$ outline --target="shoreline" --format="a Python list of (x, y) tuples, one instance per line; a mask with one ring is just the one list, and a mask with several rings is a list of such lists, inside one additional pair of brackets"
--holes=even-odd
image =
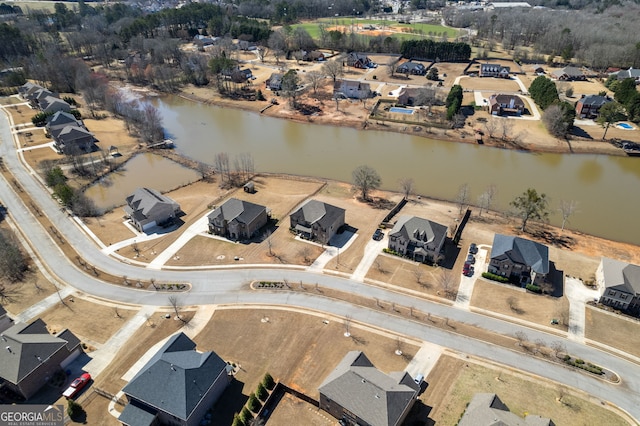
[[(374, 121), (360, 118), (337, 120), (324, 115), (304, 116), (294, 112), (290, 114), (274, 114), (271, 108), (261, 111), (267, 102), (237, 100), (222, 97), (211, 88), (200, 89), (211, 91), (215, 96), (206, 99), (185, 88), (174, 94), (164, 94), (160, 96), (176, 96), (187, 101), (223, 108), (231, 108), (254, 113), (276, 119), (282, 119), (298, 123), (350, 128), (360, 131), (379, 131), (409, 135), (439, 141), (469, 144), (478, 144), (473, 136), (465, 136), (457, 129), (438, 129), (434, 128), (428, 133), (419, 133), (412, 131), (412, 126), (406, 124), (390, 122), (386, 124), (378, 124)], [(554, 139), (554, 143), (539, 144), (523, 143), (519, 144), (513, 141), (505, 141), (496, 138), (483, 141), (483, 146), (494, 148), (531, 153), (607, 155), (625, 157), (627, 156), (624, 151), (614, 146), (608, 141), (601, 141), (578, 138), (566, 141)]]

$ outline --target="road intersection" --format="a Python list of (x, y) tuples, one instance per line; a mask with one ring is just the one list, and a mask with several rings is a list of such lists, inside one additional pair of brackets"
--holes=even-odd
[[(156, 270), (138, 267), (107, 256), (86, 236), (78, 225), (59, 206), (30, 170), (25, 169), (14, 146), (7, 117), (0, 113), (0, 156), (23, 190), (27, 192), (58, 230), (65, 240), (81, 253), (87, 262), (110, 274), (145, 280), (153, 278), (161, 282), (191, 282), (191, 291), (179, 294), (180, 303), (186, 305), (250, 305), (293, 306), (340, 317), (349, 315), (353, 321), (421, 340), (469, 354), (493, 360), (515, 369), (523, 370), (582, 390), (604, 401), (610, 401), (640, 420), (640, 367), (636, 364), (577, 341), (563, 339), (568, 352), (614, 371), (622, 376), (623, 384), (615, 385), (562, 366), (522, 354), (518, 352), (433, 327), (423, 319), (410, 319), (389, 315), (386, 311), (369, 309), (342, 301), (332, 300), (310, 290), (305, 293), (253, 291), (246, 289), (246, 284), (254, 280), (288, 280), (292, 282), (316, 283), (320, 286), (374, 298), (401, 306), (413, 306), (417, 311), (469, 324), (504, 335), (511, 335), (522, 330), (533, 341), (539, 339), (547, 344), (563, 338), (545, 332), (379, 287), (368, 285), (356, 280), (310, 271), (275, 268), (196, 270)], [(126, 303), (150, 306), (168, 306), (168, 294), (109, 284), (86, 274), (66, 258), (60, 249), (14, 192), (14, 188), (4, 179), (0, 179), (0, 198), (26, 239), (35, 247), (39, 258), (57, 278), (80, 291), (105, 299)]]

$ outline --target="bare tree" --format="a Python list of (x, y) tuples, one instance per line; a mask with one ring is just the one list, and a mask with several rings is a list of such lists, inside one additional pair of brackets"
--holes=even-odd
[(496, 119), (492, 118), (490, 118), (484, 123), (484, 127), (486, 131), (489, 138), (493, 139), (497, 130), (498, 126)]
[(272, 235), (271, 229), (270, 231), (269, 229), (265, 231), (266, 241), (268, 249), (268, 252), (269, 256), (273, 257), (274, 256), (273, 247), (273, 242), (271, 237)]
[(258, 46), (256, 50), (257, 56), (261, 63), (265, 63), (265, 59), (269, 52), (269, 48), (266, 46)]
[(309, 85), (312, 88), (314, 96), (317, 92), (317, 90), (322, 84), (322, 82), (324, 78), (323, 74), (317, 71), (311, 71), (305, 74), (305, 80)]
[(177, 319), (178, 319), (184, 323), (188, 322), (186, 320), (181, 317), (179, 310), (179, 301), (177, 297), (172, 295), (173, 296), (169, 296), (168, 300), (170, 304), (173, 309)]
[(344, 72), (342, 62), (342, 58), (339, 57), (332, 61), (328, 61), (322, 66), (321, 71), (332, 78), (334, 84), (338, 78), (342, 77)]
[(399, 182), (403, 194), (406, 199), (407, 199), (412, 195), (414, 188), (414, 180), (411, 178), (401, 178)]
[(483, 208), (488, 211), (495, 197), (497, 190), (495, 185), (491, 184), (487, 188), (478, 198), (478, 202), (480, 209), (479, 216), (481, 216)]
[(300, 250), (299, 254), (302, 256), (305, 263), (310, 263), (311, 259), (310, 260), (311, 251), (309, 247), (305, 245)]
[(19, 293), (16, 289), (12, 287), (13, 288), (6, 287), (8, 286), (4, 284), (0, 284), (0, 302), (5, 303), (11, 303), (17, 301)]
[(469, 198), (469, 185), (466, 183), (462, 185), (459, 188), (458, 194), (456, 196), (455, 200), (459, 207), (459, 214), (462, 214), (462, 211), (464, 207), (468, 204)]
[(214, 161), (214, 169), (216, 173), (220, 174), (222, 182), (226, 181), (230, 183), (231, 177), (231, 173), (228, 154), (224, 152), (216, 154)]
[(519, 346), (523, 346), (523, 343), (527, 340), (527, 336), (524, 332), (520, 331), (515, 332), (515, 336), (518, 342)]
[(513, 296), (509, 296), (506, 301), (510, 309), (514, 312), (516, 312), (518, 309), (517, 299)]
[(418, 266), (411, 270), (417, 283), (422, 286), (424, 285), (423, 282), (424, 271)]
[(376, 259), (374, 263), (376, 267), (376, 268), (380, 273), (385, 274), (388, 272), (385, 265), (380, 258)]
[(501, 140), (506, 141), (511, 133), (513, 129), (513, 122), (510, 120), (505, 118), (500, 121)]
[(344, 321), (345, 330), (344, 335), (346, 337), (350, 337), (351, 335), (350, 331), (351, 317), (350, 315), (346, 315)]
[(445, 297), (449, 299), (453, 299), (456, 295), (454, 289), (454, 278), (452, 274), (448, 271), (442, 268), (438, 268), (440, 271), (437, 276), (437, 279), (440, 287), (443, 292)]
[(555, 356), (559, 358), (559, 354), (566, 353), (566, 348), (563, 342), (561, 341), (557, 341), (557, 340), (551, 343), (551, 348), (553, 351)]
[(564, 231), (566, 223), (569, 221), (569, 217), (573, 215), (574, 213), (578, 212), (578, 202), (573, 200), (560, 200), (559, 210), (562, 216), (562, 223), (561, 230)]
[(398, 66), (399, 60), (398, 58), (392, 57), (391, 57), (387, 63), (387, 72), (389, 76), (394, 77)]

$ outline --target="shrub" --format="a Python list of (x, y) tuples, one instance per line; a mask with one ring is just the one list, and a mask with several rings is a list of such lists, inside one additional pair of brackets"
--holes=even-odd
[(262, 383), (266, 389), (272, 390), (275, 385), (275, 382), (272, 376), (267, 372), (264, 377)]
[(235, 414), (233, 421), (232, 426), (245, 426), (245, 424), (242, 420), (238, 414)]
[(575, 362), (577, 364), (585, 364), (585, 361), (581, 359), (576, 359)]
[(566, 362), (570, 360), (572, 358), (568, 355), (565, 355), (563, 358), (564, 361)]
[(525, 288), (530, 291), (536, 293), (541, 294), (542, 292), (542, 291), (541, 287), (538, 286), (533, 284), (527, 284)]
[(263, 94), (261, 90), (257, 90), (256, 95), (256, 100), (261, 101), (267, 100), (266, 99)]
[(248, 401), (247, 405), (249, 409), (250, 410), (257, 413), (260, 409), (262, 405), (254, 393), (251, 393)]
[(260, 401), (265, 401), (268, 396), (268, 392), (264, 385), (261, 383), (259, 383), (256, 391), (256, 395)]
[(250, 423), (249, 422), (253, 419), (253, 416), (249, 410), (248, 411), (247, 407), (243, 407), (243, 408), (239, 416), (242, 421), (245, 425)]
[(398, 256), (402, 257), (403, 256), (399, 253), (391, 249), (387, 248), (383, 248), (383, 252), (397, 256)]
[(77, 418), (83, 411), (81, 405), (74, 401), (70, 399), (68, 400), (67, 411), (67, 415), (73, 420)]
[(485, 278), (502, 283), (507, 283), (509, 282), (508, 278), (495, 274), (487, 272), (483, 272), (485, 273), (482, 273), (482, 277)]
[(52, 115), (51, 113), (39, 112), (33, 116), (31, 121), (35, 125), (33, 126), (41, 127), (45, 126), (48, 118)]

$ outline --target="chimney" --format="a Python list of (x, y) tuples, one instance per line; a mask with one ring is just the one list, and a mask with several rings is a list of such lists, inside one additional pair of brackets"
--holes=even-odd
[(12, 353), (11, 347), (10, 346), (6, 346), (6, 350), (10, 353)]

